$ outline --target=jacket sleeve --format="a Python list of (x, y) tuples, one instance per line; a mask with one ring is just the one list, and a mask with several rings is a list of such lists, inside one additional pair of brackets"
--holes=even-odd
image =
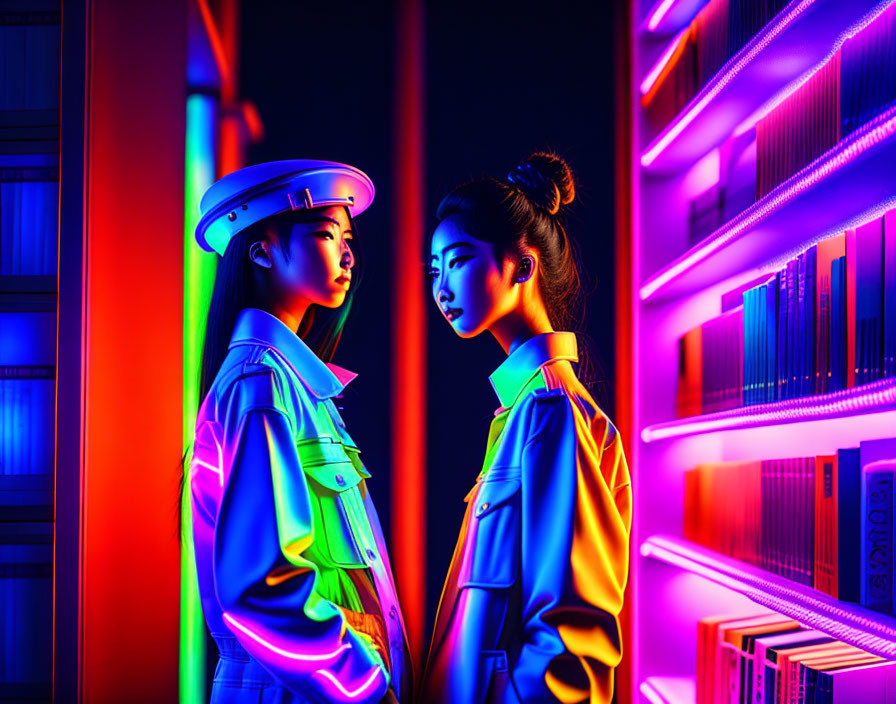
[(628, 570), (630, 518), (630, 492), (627, 467), (618, 434), (602, 414), (589, 423), (562, 392), (550, 392), (536, 397), (531, 410), (529, 438), (522, 453), (522, 597), (523, 645), (510, 673), (516, 692), (527, 702), (612, 702), (614, 670), (621, 660), (620, 613)]
[(289, 688), (312, 702), (377, 702), (388, 687), (388, 674), (376, 651), (348, 624), (337, 606), (318, 595), (316, 565), (302, 556), (315, 539), (309, 493), (296, 448), (291, 420), (271, 399), (272, 375), (262, 374), (240, 380), (225, 412), (223, 492), (215, 528), (214, 545), (214, 584), (225, 622), (246, 651)]

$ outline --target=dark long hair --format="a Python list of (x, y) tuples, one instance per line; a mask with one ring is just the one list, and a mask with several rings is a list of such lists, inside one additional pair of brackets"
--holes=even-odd
[(538, 285), (553, 329), (576, 332), (579, 342), (578, 377), (598, 398), (599, 403), (605, 402), (603, 372), (590, 350), (590, 340), (584, 332), (586, 318), (585, 275), (577, 242), (567, 234), (567, 208), (575, 199), (575, 181), (568, 164), (558, 155), (548, 152), (534, 152), (510, 172), (505, 180), (481, 178), (460, 185), (443, 198), (437, 209), (437, 223), (451, 216), (459, 216), (471, 236), (491, 244), (499, 268), (506, 256), (520, 256), (526, 246), (539, 252)]
[[(281, 214), (252, 225), (232, 238), (219, 262), (208, 312), (201, 364), (199, 398), (201, 402), (207, 394), (227, 354), (229, 342), (239, 313), (245, 308), (262, 306), (266, 298), (263, 279), (248, 255), (253, 244), (266, 238), (278, 245), (288, 258), (291, 225), (306, 220), (314, 211), (301, 210)], [(337, 348), (345, 322), (350, 311), (355, 290), (361, 275), (361, 256), (359, 239), (356, 233), (351, 245), (355, 260), (351, 286), (342, 305), (334, 310), (312, 304), (296, 332), (323, 362), (329, 362)], [(356, 232), (353, 221), (352, 229)]]

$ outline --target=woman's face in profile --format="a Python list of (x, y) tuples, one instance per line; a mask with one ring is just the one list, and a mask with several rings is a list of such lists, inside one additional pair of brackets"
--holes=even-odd
[(270, 247), (272, 263), (271, 279), (278, 295), (288, 300), (300, 300), (330, 308), (341, 306), (351, 283), (351, 269), (354, 265), (354, 258), (350, 246), (353, 235), (350, 220), (344, 206), (330, 206), (311, 211), (299, 222), (292, 225), (287, 257), (279, 246)]
[(472, 237), (459, 215), (453, 215), (440, 222), (433, 235), (427, 273), (430, 277), (432, 297), (443, 315), (458, 335), (464, 338), (471, 338), (488, 329), (493, 323), (512, 311), (517, 304), (518, 288), (513, 286), (514, 264), (505, 257), (500, 268), (496, 262), (492, 244)]

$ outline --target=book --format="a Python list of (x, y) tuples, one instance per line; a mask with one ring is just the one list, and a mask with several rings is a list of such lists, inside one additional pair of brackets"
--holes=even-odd
[(845, 236), (841, 234), (821, 241), (817, 244), (815, 260), (815, 296), (814, 300), (815, 312), (815, 373), (814, 394), (820, 394), (829, 392), (831, 372), (830, 365), (831, 331), (831, 316), (832, 262), (845, 253)]
[(883, 323), (883, 366), (882, 375), (886, 377), (896, 376), (896, 208), (885, 214), (883, 221)]
[(837, 546), (837, 455), (819, 455), (815, 459), (815, 534), (813, 587), (833, 597), (838, 599), (837, 568), (838, 561)]
[(847, 336), (846, 305), (846, 281), (845, 276), (846, 258), (844, 254), (831, 262), (831, 324), (829, 362), (830, 367), (829, 372), (830, 378), (828, 391), (833, 392), (847, 388), (847, 356), (846, 352)]
[(837, 515), (838, 567), (838, 599), (858, 603), (860, 596), (860, 575), (859, 558), (861, 546), (860, 531), (861, 469), (859, 448), (844, 448), (837, 451), (837, 496), (838, 500)]
[(815, 704), (861, 704), (886, 703), (892, 700), (892, 692), (896, 690), (896, 660), (875, 663), (820, 672), (817, 677)]
[(883, 290), (882, 286), (883, 222), (882, 218), (877, 218), (855, 229), (856, 272), (855, 351), (856, 366), (855, 373), (855, 381), (857, 385), (866, 384), (880, 378), (882, 347)]
[(895, 539), (894, 528), (894, 474), (896, 470), (896, 438), (866, 441), (860, 442), (860, 457), (862, 477), (860, 500), (860, 524), (861, 528), (860, 559), (860, 603), (868, 608), (887, 614), (895, 614), (893, 580), (896, 576), (894, 556)]
[(777, 352), (778, 346), (776, 333), (777, 327), (778, 305), (778, 296), (780, 271), (768, 282), (766, 290), (766, 311), (765, 315), (766, 327), (766, 334), (765, 338), (766, 346), (765, 357), (766, 361), (765, 372), (765, 391), (764, 402), (775, 402), (777, 395)]
[(845, 299), (846, 341), (846, 389), (856, 386), (856, 358), (855, 354), (856, 340), (856, 232), (853, 228), (845, 232), (845, 247), (846, 251), (845, 258)]
[(684, 417), (698, 415), (702, 412), (702, 327), (698, 327), (689, 331), (679, 339), (679, 370), (678, 389), (676, 403), (676, 417)]

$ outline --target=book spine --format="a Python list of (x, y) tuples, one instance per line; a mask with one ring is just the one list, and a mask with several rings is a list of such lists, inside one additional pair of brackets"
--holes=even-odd
[(850, 388), (856, 385), (856, 264), (856, 230), (846, 230), (845, 283), (845, 326), (847, 335), (846, 344), (846, 388)]
[(837, 515), (838, 564), (837, 568), (838, 574), (839, 598), (844, 601), (859, 602), (859, 595), (860, 514), (860, 490), (861, 478), (859, 448), (839, 449), (837, 453), (838, 481), (837, 496), (838, 500)]
[(779, 271), (773, 280), (768, 283), (766, 305), (766, 353), (767, 357), (766, 374), (766, 392), (764, 402), (775, 402), (777, 392), (777, 339), (776, 335), (778, 308), (778, 292), (780, 273)]
[(896, 376), (896, 209), (888, 212), (884, 217), (883, 250), (883, 287), (884, 291), (883, 312), (883, 375), (887, 377)]
[(881, 613), (891, 613), (893, 600), (893, 468), (876, 469), (877, 462), (862, 467), (862, 480), (861, 495), (860, 604)]
[(805, 312), (804, 316), (805, 326), (804, 336), (805, 344), (803, 359), (803, 395), (811, 395), (816, 393), (816, 345), (817, 325), (816, 292), (817, 282), (816, 278), (817, 262), (817, 245), (813, 245), (806, 253), (805, 294)]
[(787, 317), (788, 309), (787, 286), (787, 270), (778, 272), (777, 277), (778, 286), (777, 309), (777, 322), (776, 337), (777, 343), (776, 366), (776, 393), (775, 400), (782, 400), (786, 398), (786, 383), (788, 366), (787, 362), (788, 358), (787, 339), (788, 324)]

